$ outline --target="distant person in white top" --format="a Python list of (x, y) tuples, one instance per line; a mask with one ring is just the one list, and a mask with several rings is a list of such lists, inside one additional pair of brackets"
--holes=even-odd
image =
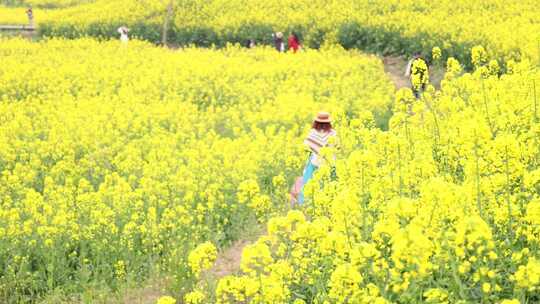
[(26, 11), (26, 12), (28, 19), (29, 25), (30, 27), (34, 27), (34, 19), (32, 7), (29, 7)]
[(274, 45), (275, 49), (279, 52), (285, 52), (285, 45), (283, 39), (283, 33), (281, 32), (276, 32), (278, 33), (273, 33), (272, 36), (274, 40)]
[(129, 40), (128, 34), (129, 30), (126, 26), (122, 26), (117, 30), (120, 35), (120, 39), (122, 43), (127, 43)]

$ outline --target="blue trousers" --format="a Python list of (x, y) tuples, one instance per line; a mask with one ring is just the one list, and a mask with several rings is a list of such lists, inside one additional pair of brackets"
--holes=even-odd
[(312, 179), (314, 173), (317, 169), (317, 167), (311, 162), (313, 155), (310, 155), (310, 156), (306, 165), (303, 172), (303, 178), (302, 188), (298, 196), (298, 202), (301, 206), (304, 202), (304, 195), (303, 191), (304, 187), (310, 179)]

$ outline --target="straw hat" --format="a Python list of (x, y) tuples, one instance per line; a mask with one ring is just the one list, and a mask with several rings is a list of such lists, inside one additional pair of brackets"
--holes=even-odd
[(277, 38), (283, 38), (283, 33), (281, 32), (277, 32), (276, 35)]
[(325, 123), (329, 123), (331, 122), (330, 115), (328, 112), (319, 112), (315, 118), (314, 121), (316, 122)]

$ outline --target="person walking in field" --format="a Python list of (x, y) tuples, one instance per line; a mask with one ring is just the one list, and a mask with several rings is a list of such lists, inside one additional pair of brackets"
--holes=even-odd
[(292, 51), (294, 53), (301, 49), (300, 39), (299, 39), (298, 35), (294, 32), (292, 32), (288, 39), (289, 52), (290, 51)]
[(125, 44), (129, 41), (128, 32), (129, 34), (129, 30), (126, 26), (122, 26), (117, 30), (120, 35), (120, 41)]
[(33, 11), (32, 7), (29, 7), (26, 11), (26, 12), (28, 19), (28, 23), (30, 27), (34, 27), (34, 18)]
[(310, 153), (309, 154), (308, 160), (303, 171), (302, 177), (299, 177), (296, 182), (291, 193), (291, 199), (296, 201), (300, 205), (304, 203), (303, 187), (312, 179), (314, 173), (321, 165), (325, 159), (319, 154), (322, 148), (332, 145), (332, 139), (336, 137), (337, 133), (333, 128), (331, 123), (330, 114), (326, 112), (319, 112), (315, 118), (311, 129), (304, 142)]
[(411, 87), (414, 94), (417, 99), (419, 98), (429, 82), (429, 70), (427, 62), (421, 55), (420, 52), (416, 52), (413, 57), (409, 61), (406, 68), (405, 75), (407, 77), (409, 77), (411, 83)]
[(285, 52), (285, 45), (283, 39), (283, 33), (279, 32), (275, 33), (273, 33), (272, 36), (274, 39), (274, 45), (275, 49), (279, 52)]

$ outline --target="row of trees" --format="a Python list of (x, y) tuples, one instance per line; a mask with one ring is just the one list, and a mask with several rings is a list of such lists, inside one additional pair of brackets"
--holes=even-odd
[(158, 11), (160, 11), (163, 17), (163, 21), (161, 39), (162, 44), (166, 45), (168, 41), (168, 33), (170, 25), (176, 16), (177, 12), (181, 11), (185, 14), (188, 14), (190, 12), (194, 12), (198, 7), (197, 1), (191, 0), (137, 0), (143, 5), (149, 7), (155, 7), (156, 3), (161, 7)]

